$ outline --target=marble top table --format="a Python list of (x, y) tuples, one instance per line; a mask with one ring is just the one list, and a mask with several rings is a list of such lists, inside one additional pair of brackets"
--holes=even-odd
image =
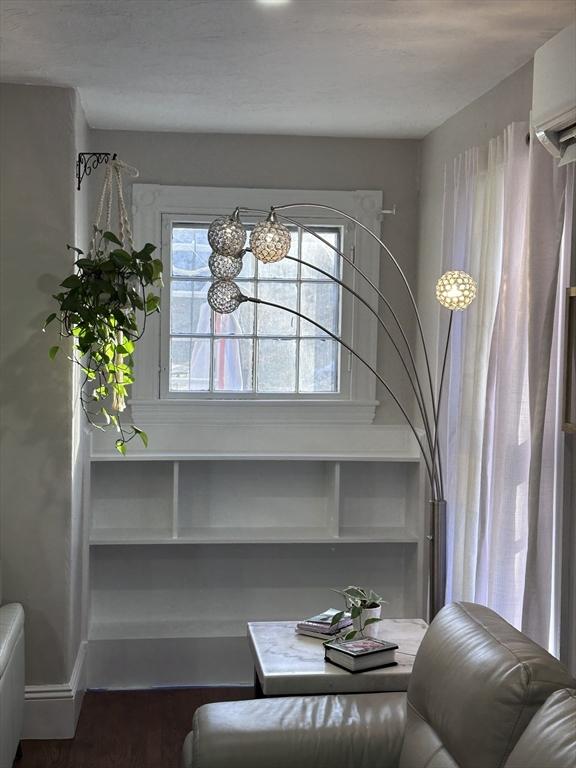
[(296, 634), (295, 630), (296, 622), (285, 621), (248, 623), (248, 637), (255, 667), (255, 686), (257, 695), (272, 696), (366, 692), (406, 691), (415, 655), (427, 628), (426, 622), (420, 619), (385, 619), (372, 626), (375, 636), (396, 643), (399, 647), (395, 654), (398, 665), (356, 673), (352, 673), (324, 661), (323, 640)]

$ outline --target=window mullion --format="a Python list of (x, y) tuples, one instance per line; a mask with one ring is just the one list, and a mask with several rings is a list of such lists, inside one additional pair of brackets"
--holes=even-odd
[[(295, 379), (295, 392), (300, 394), (300, 359), (301, 337), (301, 318), (296, 315), (296, 347), (295, 360), (296, 364)], [(297, 266), (297, 310), (300, 314), (302, 304), (301, 300), (302, 282), (301, 276), (302, 242), (302, 230), (298, 228), (298, 258), (299, 260)]]
[[(258, 359), (259, 349), (258, 326), (259, 305), (254, 303), (254, 324), (253, 331), (254, 335), (253, 356), (253, 368), (252, 379), (253, 391), (256, 395), (258, 392)], [(259, 260), (254, 257), (254, 297), (259, 298), (259, 292), (258, 288), (259, 284)]]

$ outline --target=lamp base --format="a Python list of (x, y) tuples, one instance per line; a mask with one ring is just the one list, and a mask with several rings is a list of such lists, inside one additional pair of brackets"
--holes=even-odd
[(446, 575), (446, 500), (429, 500), (429, 519), (430, 533), (427, 538), (429, 542), (429, 620), (432, 620), (445, 603)]

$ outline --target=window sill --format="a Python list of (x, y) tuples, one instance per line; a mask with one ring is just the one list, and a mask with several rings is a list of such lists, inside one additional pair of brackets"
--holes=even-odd
[(373, 423), (378, 401), (322, 400), (261, 400), (168, 399), (164, 400), (132, 400), (130, 404), (134, 423), (157, 424), (254, 424), (348, 424), (367, 425)]

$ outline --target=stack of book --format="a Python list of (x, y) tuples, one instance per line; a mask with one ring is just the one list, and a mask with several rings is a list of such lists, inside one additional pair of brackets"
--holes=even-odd
[(347, 641), (341, 640), (334, 640), (325, 644), (325, 660), (352, 672), (358, 672), (366, 670), (395, 665), (395, 651), (398, 647), (396, 644), (389, 642), (372, 638), (361, 638)]
[(326, 640), (332, 639), (338, 636), (352, 625), (352, 620), (349, 613), (345, 613), (337, 623), (332, 624), (332, 620), (335, 615), (342, 612), (331, 608), (322, 613), (299, 622), (296, 626), (296, 633), (321, 639)]

